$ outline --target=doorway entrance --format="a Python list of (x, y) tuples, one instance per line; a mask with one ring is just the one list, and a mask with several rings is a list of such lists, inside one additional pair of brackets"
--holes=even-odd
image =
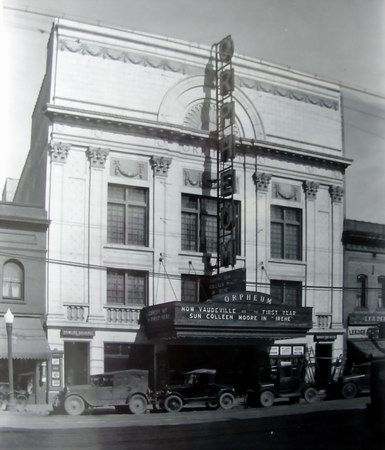
[(322, 343), (322, 344), (316, 343), (315, 354), (317, 364), (316, 365), (316, 375), (315, 373), (317, 384), (320, 388), (324, 388), (330, 380), (331, 373), (332, 353), (332, 344), (326, 344)]
[(71, 385), (87, 384), (89, 379), (89, 342), (64, 342), (64, 355), (65, 377), (65, 385)]

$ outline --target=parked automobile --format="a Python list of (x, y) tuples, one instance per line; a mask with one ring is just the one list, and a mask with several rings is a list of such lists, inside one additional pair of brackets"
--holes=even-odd
[(88, 408), (112, 406), (119, 412), (123, 412), (128, 411), (134, 414), (141, 414), (145, 412), (150, 404), (148, 382), (148, 371), (132, 369), (131, 370), (119, 371), (94, 375), (90, 376), (90, 384), (82, 385), (70, 385), (61, 391), (54, 400), (53, 405), (54, 411), (63, 410), (70, 415), (80, 415)]
[(353, 364), (353, 365), (349, 372), (340, 377), (336, 380), (329, 383), (327, 387), (327, 396), (332, 398), (335, 397), (342, 397), (346, 399), (351, 399), (356, 397), (360, 393), (370, 393), (370, 363), (364, 363), (359, 365)]
[(245, 397), (245, 407), (261, 406), (266, 407), (272, 406), (277, 398), (286, 399), (292, 403), (298, 403), (302, 397), (308, 403), (314, 403), (318, 398), (318, 391), (313, 383), (305, 382), (305, 371), (302, 365), (283, 364), (275, 367), (270, 374), (270, 380), (263, 382), (258, 382), (255, 387), (248, 390)]
[(220, 408), (228, 410), (233, 407), (236, 396), (235, 390), (229, 385), (218, 384), (216, 381), (216, 370), (210, 369), (198, 369), (184, 373), (184, 384), (166, 386), (160, 391), (155, 393), (153, 401), (156, 409), (164, 409), (169, 412), (177, 412), (181, 410), (184, 405), (194, 403), (203, 404), (212, 409)]

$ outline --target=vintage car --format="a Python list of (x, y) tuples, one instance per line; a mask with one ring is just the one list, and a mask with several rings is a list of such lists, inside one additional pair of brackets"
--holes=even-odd
[(233, 407), (236, 396), (235, 390), (230, 386), (216, 383), (216, 370), (210, 369), (199, 369), (186, 372), (184, 378), (184, 383), (179, 385), (166, 386), (160, 391), (155, 393), (153, 400), (155, 409), (164, 409), (168, 412), (178, 412), (187, 404), (203, 404), (212, 409), (216, 409), (220, 407), (227, 410)]
[(90, 384), (80, 385), (70, 385), (65, 387), (55, 398), (53, 404), (54, 411), (64, 410), (68, 415), (79, 415), (89, 408), (112, 406), (119, 412), (123, 412), (128, 411), (134, 414), (140, 414), (145, 412), (150, 404), (149, 398), (148, 377), (148, 371), (132, 369), (95, 375), (90, 376)]
[(305, 381), (305, 373), (302, 366), (283, 363), (273, 368), (270, 373), (269, 380), (258, 382), (254, 388), (248, 390), (245, 397), (245, 407), (251, 407), (258, 406), (269, 407), (273, 405), (276, 399), (283, 399), (287, 400), (291, 403), (298, 403), (302, 397), (308, 403), (312, 403), (318, 400), (318, 391), (313, 383)]
[(347, 373), (336, 380), (329, 383), (327, 387), (327, 395), (329, 398), (340, 397), (347, 399), (355, 398), (359, 393), (364, 394), (370, 394), (370, 362), (356, 365), (354, 363), (352, 367)]

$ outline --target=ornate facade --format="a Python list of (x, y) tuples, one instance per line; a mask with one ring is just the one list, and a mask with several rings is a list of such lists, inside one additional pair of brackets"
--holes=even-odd
[[(20, 201), (34, 202), (46, 208), (51, 222), (48, 240), (47, 326), (49, 343), (54, 354), (50, 380), (52, 393), (67, 381), (83, 381), (89, 374), (117, 368), (121, 364), (149, 365), (157, 372), (156, 361), (164, 361), (170, 371), (180, 369), (175, 362), (184, 351), (194, 352), (190, 342), (174, 340), (171, 344), (150, 340), (139, 321), (141, 308), (173, 301), (203, 301), (208, 256), (215, 248), (216, 148), (212, 133), (215, 129), (215, 94), (211, 48), (140, 33), (114, 30), (60, 19), (55, 22), (48, 48), (48, 65), (34, 116), (33, 141), (16, 197)], [(343, 346), (342, 286), (342, 245), (344, 172), (351, 162), (344, 157), (342, 138), (341, 94), (337, 85), (271, 65), (235, 55), (233, 59), (236, 150), (234, 165), (236, 171), (237, 237), (237, 269), (246, 269), (246, 290), (271, 294), (289, 308), (312, 308), (310, 331), (299, 337), (288, 326), (279, 336), (287, 347), (306, 344), (332, 359), (340, 354)], [(209, 354), (214, 342), (202, 340), (201, 344)]]

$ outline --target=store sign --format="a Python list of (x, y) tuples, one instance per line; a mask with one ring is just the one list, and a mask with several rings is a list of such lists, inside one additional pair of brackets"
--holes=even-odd
[(367, 339), (369, 330), (369, 329), (373, 328), (370, 326), (350, 326), (352, 327), (348, 327), (348, 336), (347, 334), (348, 339)]
[(219, 294), (227, 294), (225, 293), (244, 291), (246, 287), (246, 269), (239, 269), (228, 271), (217, 275), (213, 275), (210, 279), (209, 285), (210, 295), (212, 297), (216, 296)]
[(317, 342), (328, 342), (335, 341), (337, 337), (337, 335), (336, 334), (332, 334), (328, 333), (330, 334), (322, 334), (314, 335), (314, 341)]
[(143, 309), (143, 322), (148, 328), (162, 326), (175, 323), (179, 325), (200, 326), (211, 326), (262, 327), (311, 327), (312, 323), (312, 317), (311, 308), (305, 307), (293, 307), (278, 305), (243, 303), (228, 303), (209, 301), (209, 302), (198, 304), (194, 303), (172, 302), (157, 306), (147, 307)]
[(353, 313), (349, 315), (348, 319), (349, 325), (357, 325), (376, 324), (380, 323), (385, 322), (385, 314), (376, 313), (370, 314), (365, 314)]
[(93, 338), (95, 335), (95, 330), (89, 329), (78, 329), (73, 328), (69, 329), (61, 329), (61, 333), (60, 334), (62, 338)]

